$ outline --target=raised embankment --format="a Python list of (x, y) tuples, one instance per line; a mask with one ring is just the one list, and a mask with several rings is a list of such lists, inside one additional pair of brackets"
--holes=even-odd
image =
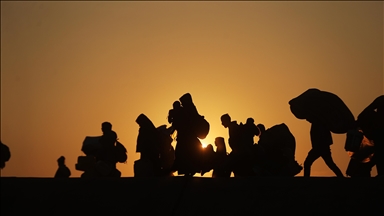
[(12, 215), (120, 215), (257, 215), (281, 215), (285, 214), (308, 215), (323, 215), (327, 214), (350, 215), (362, 214), (367, 215), (384, 215), (384, 182), (382, 178), (353, 179), (327, 178), (305, 178), (301, 177), (289, 178), (231, 178), (225, 179), (173, 177), (145, 179), (132, 178), (87, 180), (76, 178), (63, 180), (48, 178), (19, 178), (1, 177), (1, 216)]

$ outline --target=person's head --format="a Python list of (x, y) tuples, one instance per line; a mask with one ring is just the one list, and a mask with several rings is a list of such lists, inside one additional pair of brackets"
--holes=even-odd
[(208, 144), (205, 148), (205, 152), (210, 153), (214, 153), (214, 150), (212, 145), (210, 144)]
[(265, 126), (262, 124), (258, 124), (257, 127), (259, 128), (260, 134), (258, 135), (261, 135), (264, 131), (265, 133)]
[(65, 158), (66, 157), (62, 156), (60, 158), (59, 157), (57, 161), (59, 165), (64, 165), (65, 163)]
[(254, 119), (253, 118), (249, 118), (246, 120), (246, 124), (254, 124)]
[(225, 141), (223, 137), (216, 137), (215, 139), (215, 143), (216, 147), (220, 147), (219, 146), (225, 145)]
[(223, 137), (216, 137), (215, 140), (215, 146), (217, 147), (217, 151), (221, 151), (226, 152), (225, 141)]
[(181, 103), (179, 101), (175, 101), (173, 104), (173, 109), (177, 109), (181, 108)]
[(136, 122), (140, 127), (144, 127), (148, 128), (151, 127), (155, 127), (151, 120), (144, 114), (141, 114), (137, 117)]
[(182, 106), (186, 106), (191, 105), (193, 104), (192, 97), (190, 93), (188, 93), (184, 94), (182, 97), (181, 96), (179, 100), (180, 100)]
[(101, 128), (103, 133), (110, 132), (112, 129), (112, 124), (109, 122), (104, 122), (103, 121), (102, 126)]
[(230, 118), (229, 114), (225, 114), (221, 116), (221, 121), (222, 125), (226, 128), (228, 127), (231, 121), (231, 116)]

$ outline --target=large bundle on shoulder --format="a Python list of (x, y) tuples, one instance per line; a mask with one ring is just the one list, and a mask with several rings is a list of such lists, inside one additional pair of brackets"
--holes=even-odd
[(295, 138), (291, 132), (286, 124), (282, 123), (274, 126), (270, 128), (263, 132), (262, 138), (259, 141), (259, 145), (260, 145), (267, 151), (276, 151), (283, 152), (290, 158), (294, 159), (296, 144)]
[(383, 117), (384, 109), (384, 94), (378, 97), (368, 106), (360, 113), (357, 119), (357, 124), (360, 129), (355, 129), (347, 131), (347, 138), (345, 144), (345, 149), (352, 158), (360, 162), (367, 163), (373, 155), (374, 149), (374, 142), (370, 139), (378, 132), (379, 128), (383, 128), (384, 121)]
[(305, 119), (312, 123), (317, 122), (321, 123), (327, 126), (332, 133), (342, 134), (355, 127), (355, 120), (353, 115), (349, 109), (341, 99), (336, 95), (332, 93), (324, 91), (319, 91), (321, 90), (313, 88), (309, 89), (297, 97), (289, 101), (291, 112), (299, 119)]
[(375, 131), (376, 131), (380, 128), (384, 128), (384, 95), (382, 95), (378, 97), (368, 106), (360, 113), (357, 119), (357, 123), (367, 137), (370, 138), (374, 135)]
[(280, 176), (294, 176), (298, 174), (302, 170), (302, 166), (298, 164), (295, 159), (295, 155), (296, 143), (295, 138), (291, 132), (286, 124), (282, 123), (274, 126), (270, 128), (263, 132), (258, 144), (261, 148), (265, 152), (269, 162), (267, 166), (267, 172), (269, 175)]
[(205, 139), (208, 134), (210, 129), (210, 125), (208, 121), (205, 118), (205, 117), (199, 114), (192, 100), (192, 97), (190, 93), (186, 93), (179, 99), (182, 104), (183, 104), (183, 108), (187, 109), (192, 119), (193, 130), (194, 130), (198, 138), (203, 139)]

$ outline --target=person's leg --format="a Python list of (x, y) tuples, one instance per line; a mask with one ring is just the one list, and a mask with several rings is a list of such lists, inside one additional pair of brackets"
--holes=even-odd
[(319, 152), (315, 149), (311, 149), (308, 154), (304, 162), (304, 177), (310, 177), (311, 167), (314, 161), (318, 159), (320, 156)]
[(331, 151), (330, 146), (328, 148), (324, 148), (322, 151), (321, 156), (325, 162), (328, 167), (335, 173), (337, 177), (344, 177), (343, 173), (341, 171), (338, 167), (334, 162), (331, 155)]

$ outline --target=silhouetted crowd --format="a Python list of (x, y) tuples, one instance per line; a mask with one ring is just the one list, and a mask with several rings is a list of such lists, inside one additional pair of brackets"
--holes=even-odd
[[(168, 122), (171, 126), (163, 125), (156, 127), (145, 114), (140, 114), (135, 121), (139, 126), (136, 149), (136, 153), (140, 153), (140, 159), (134, 162), (134, 177), (172, 176), (176, 171), (178, 175), (193, 176), (198, 173), (202, 176), (206, 173), (212, 171), (213, 178), (230, 177), (233, 172), (234, 177), (261, 176), (294, 176), (298, 174), (304, 169), (304, 176), (309, 178), (312, 165), (320, 156), (337, 177), (345, 177), (333, 160), (330, 147), (333, 143), (332, 134), (346, 134), (345, 149), (350, 157), (350, 161), (345, 175), (352, 177), (371, 177), (371, 170), (375, 165), (379, 176), (383, 176), (384, 170), (384, 94), (378, 97), (355, 118), (348, 108), (340, 98), (334, 94), (316, 89), (309, 89), (289, 102), (291, 112), (299, 119), (305, 120), (311, 123), (310, 138), (312, 146), (302, 166), (295, 160), (296, 142), (287, 125), (283, 123), (275, 125), (267, 129), (263, 124), (256, 124), (253, 118), (248, 118), (244, 124), (232, 119), (229, 114), (222, 114), (221, 119), (222, 126), (228, 129), (228, 145), (231, 150), (228, 154), (226, 147), (226, 140), (222, 137), (216, 137), (214, 141), (215, 149), (211, 143), (204, 148), (200, 140), (206, 138), (210, 130), (210, 124), (198, 111), (189, 93), (182, 95), (179, 100), (174, 102), (168, 113)], [(112, 129), (112, 124), (104, 121), (101, 128), (103, 135), (95, 137), (86, 137), (83, 143), (82, 150), (85, 156), (79, 156), (76, 166), (76, 170), (83, 171), (82, 178), (106, 177), (121, 178), (121, 173), (116, 167), (116, 163), (126, 163), (128, 156), (127, 151), (123, 144), (118, 141), (118, 136)], [(72, 174), (65, 164), (65, 157), (61, 156), (58, 160), (58, 169), (54, 178), (68, 178)], [(8, 147), (1, 142), (1, 169), (5, 168), (5, 164), (10, 158), (10, 152)], [(176, 143), (175, 148), (171, 145), (175, 138)], [(258, 143), (254, 142), (254, 137), (258, 137)]]

